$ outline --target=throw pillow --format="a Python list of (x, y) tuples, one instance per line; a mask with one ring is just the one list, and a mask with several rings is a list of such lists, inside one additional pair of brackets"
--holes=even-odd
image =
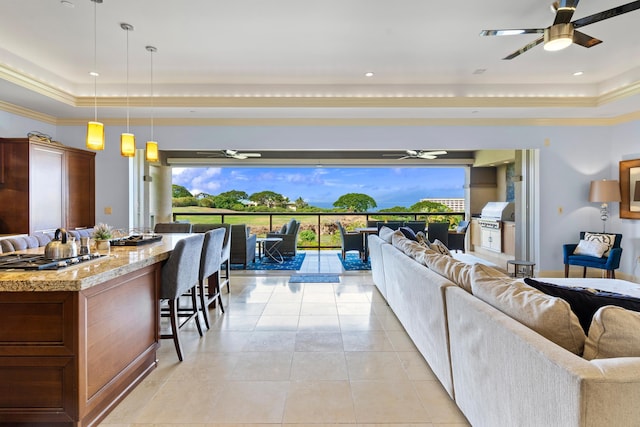
[(451, 281), (471, 294), (471, 271), (472, 265), (458, 261), (449, 256), (445, 256), (439, 253), (432, 252), (431, 254), (427, 254), (420, 259), (422, 263), (435, 272)]
[(589, 335), (586, 340), (583, 357), (588, 360), (621, 357), (640, 357), (640, 313), (613, 306), (606, 306), (599, 309), (594, 315), (589, 331)]
[(528, 278), (524, 278), (525, 283), (549, 295), (561, 298), (567, 301), (573, 311), (577, 316), (584, 331), (588, 334), (594, 313), (600, 308), (607, 305), (618, 306), (630, 310), (640, 312), (640, 299), (617, 293), (581, 287), (567, 287), (549, 283), (542, 282)]
[(430, 249), (431, 249), (443, 255), (451, 256), (451, 254), (449, 250), (446, 245), (437, 239), (432, 243), (430, 245)]
[(411, 228), (402, 226), (404, 227), (400, 227), (399, 229), (403, 234), (405, 237), (413, 241), (417, 241), (417, 238), (415, 233)]
[(392, 236), (394, 232), (392, 229), (385, 226), (382, 226), (377, 235), (387, 243), (392, 243)]
[(472, 294), (507, 315), (523, 324), (544, 337), (571, 352), (578, 355), (582, 354), (586, 337), (578, 319), (567, 302), (562, 299), (547, 295), (515, 279), (503, 276), (496, 276), (497, 270), (480, 264), (476, 264), (472, 266), (471, 277)]
[(604, 255), (603, 254), (609, 250), (609, 246), (606, 244), (598, 241), (592, 240), (580, 240), (576, 248), (573, 253), (576, 255), (585, 255), (600, 258)]
[(420, 231), (416, 233), (416, 241), (422, 245), (428, 248), (430, 246), (427, 238), (424, 232)]
[(595, 233), (585, 232), (584, 240), (591, 241), (595, 241), (600, 242), (607, 245), (607, 249), (602, 256), (608, 257), (610, 249), (613, 247), (615, 240), (615, 234)]
[(426, 248), (417, 242), (405, 237), (400, 230), (398, 230), (392, 234), (392, 245), (411, 258), (416, 259), (420, 255), (425, 252)]

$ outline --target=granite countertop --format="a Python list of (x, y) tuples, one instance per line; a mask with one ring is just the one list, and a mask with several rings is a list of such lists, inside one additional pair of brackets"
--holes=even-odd
[[(62, 291), (79, 291), (156, 263), (166, 260), (178, 241), (190, 234), (176, 233), (174, 234), (164, 234), (162, 241), (155, 243), (139, 246), (112, 246), (108, 255), (97, 259), (56, 271), (0, 271), (0, 292)], [(41, 248), (19, 251), (23, 253), (43, 253), (45, 248)], [(99, 253), (104, 253), (104, 251), (93, 251)]]

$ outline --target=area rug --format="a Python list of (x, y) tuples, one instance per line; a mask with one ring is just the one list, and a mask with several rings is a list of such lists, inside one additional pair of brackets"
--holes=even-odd
[(315, 273), (302, 273), (296, 274), (290, 277), (289, 283), (339, 283), (340, 279), (339, 274)]
[[(304, 260), (306, 253), (299, 253), (294, 257), (285, 257), (283, 263), (278, 263), (265, 256), (261, 259), (256, 257), (255, 263), (248, 263), (246, 270), (299, 270)], [(231, 270), (245, 270), (244, 265), (242, 264), (231, 264)]]
[(346, 253), (346, 259), (343, 260), (341, 254), (337, 254), (337, 255), (341, 262), (344, 269), (348, 271), (367, 270), (371, 270), (371, 266), (369, 258), (365, 263), (361, 260), (358, 254), (352, 253)]

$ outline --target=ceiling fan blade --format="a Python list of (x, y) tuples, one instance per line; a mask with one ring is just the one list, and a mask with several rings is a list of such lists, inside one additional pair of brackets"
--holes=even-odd
[(595, 14), (573, 21), (574, 28), (578, 28), (620, 15), (636, 10), (640, 8), (640, 1), (635, 1), (630, 3), (623, 5), (604, 11)]
[(443, 150), (437, 150), (433, 151), (425, 151), (421, 153), (435, 156), (446, 155), (447, 153), (447, 151)]
[(412, 150), (408, 149), (406, 150), (405, 150), (409, 157), (417, 156), (419, 152), (416, 150)]
[(503, 58), (503, 60), (510, 60), (531, 49), (544, 41), (544, 37), (541, 37), (526, 45), (518, 50)]
[(481, 36), (504, 36), (508, 35), (531, 34), (544, 34), (544, 29), (536, 28), (534, 29), (506, 29), (486, 30), (482, 30), (480, 33)]
[(261, 156), (261, 154), (259, 153), (240, 153), (240, 155), (244, 156), (246, 158), (260, 158)]
[(561, 24), (565, 24), (570, 22), (573, 16), (579, 0), (559, 0), (561, 1), (554, 3), (554, 7), (556, 3), (559, 4), (558, 5), (553, 25)]
[(422, 159), (433, 160), (437, 158), (437, 156), (429, 154), (421, 154), (417, 156), (417, 158)]
[(573, 43), (589, 48), (602, 43), (602, 41), (578, 31), (574, 31)]

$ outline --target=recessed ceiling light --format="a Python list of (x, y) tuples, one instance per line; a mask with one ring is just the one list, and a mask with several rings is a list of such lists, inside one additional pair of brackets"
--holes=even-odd
[(580, 76), (584, 74), (583, 71), (577, 71), (573, 73), (573, 76)]
[(60, 3), (62, 5), (69, 8), (73, 8), (76, 6), (71, 1), (65, 0), (61, 0)]
[(374, 73), (372, 72), (366, 72), (365, 75), (366, 77), (370, 77), (374, 76)]
[(485, 71), (486, 73), (486, 69), (481, 68), (477, 68), (479, 69), (474, 70), (472, 74), (479, 75), (484, 73)]
[(90, 71), (89, 74), (90, 76), (94, 77), (98, 77), (99, 75), (99, 73), (94, 71)]

